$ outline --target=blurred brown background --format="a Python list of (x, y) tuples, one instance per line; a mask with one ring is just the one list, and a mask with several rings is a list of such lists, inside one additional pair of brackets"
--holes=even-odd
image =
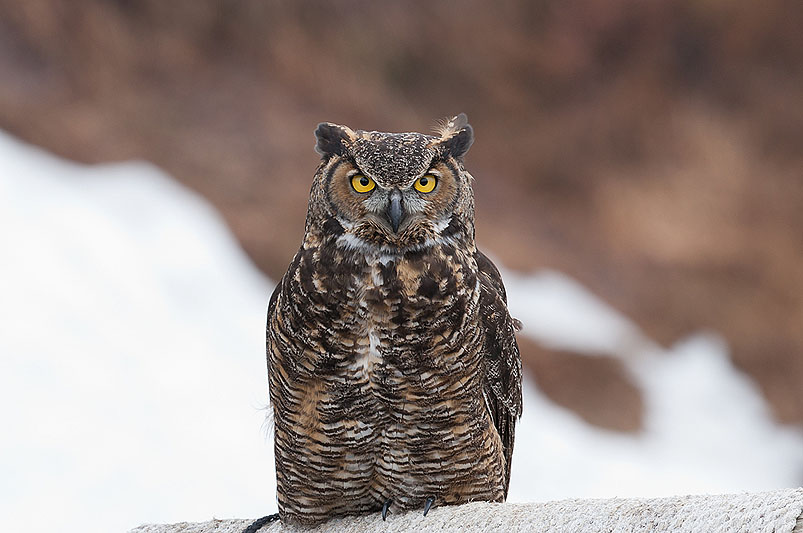
[[(437, 118), (466, 111), (477, 135), (466, 164), (476, 178), (478, 241), (505, 265), (525, 272), (550, 267), (568, 273), (637, 322), (650, 336), (667, 345), (698, 329), (712, 329), (727, 338), (735, 363), (757, 381), (781, 422), (803, 423), (803, 3), (796, 1), (689, 0), (672, 2), (629, 0), (478, 2), (430, 2), (210, 0), (0, 0), (0, 128), (75, 161), (96, 162), (136, 158), (151, 160), (216, 204), (257, 265), (277, 280), (300, 243), (310, 181), (318, 160), (312, 149), (314, 126), (324, 119), (368, 130), (427, 131)], [(631, 431), (641, 425), (641, 397), (615, 359), (549, 351), (524, 340), (525, 363), (546, 393), (595, 424)]]

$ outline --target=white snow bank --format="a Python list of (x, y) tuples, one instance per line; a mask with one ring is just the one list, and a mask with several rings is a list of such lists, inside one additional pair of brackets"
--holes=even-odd
[(0, 405), (0, 523), (4, 531), (36, 531), (57, 530), (95, 532), (123, 531), (141, 522), (257, 515), (275, 509), (272, 449), (263, 430), (266, 386), (264, 347), (265, 311), (271, 287), (249, 262), (215, 211), (201, 198), (182, 187), (149, 164), (136, 163), (87, 167), (64, 162), (0, 134)]
[[(60, 531), (84, 533), (122, 531), (144, 522), (199, 521), (214, 517), (256, 516), (275, 511), (273, 457), (264, 422), (267, 390), (264, 357), (264, 320), (271, 284), (251, 265), (217, 214), (203, 200), (149, 165), (140, 163), (88, 167), (72, 164), (20, 143), (0, 132), (0, 401), (0, 529), (11, 531)], [(573, 496), (654, 495), (706, 491), (759, 490), (801, 484), (803, 439), (799, 433), (773, 425), (756, 387), (730, 366), (724, 344), (708, 337), (694, 337), (663, 353), (630, 322), (564, 275), (547, 272), (528, 277), (505, 274), (514, 315), (525, 321), (525, 333), (550, 346), (627, 355), (627, 366), (646, 393), (648, 429), (634, 437), (591, 428), (571, 413), (550, 403), (529, 383), (526, 388), (525, 412), (518, 434), (511, 492), (512, 501)]]
[(680, 494), (757, 491), (799, 486), (803, 483), (803, 431), (776, 425), (757, 386), (731, 364), (724, 341), (713, 333), (698, 333), (665, 350), (646, 337), (634, 324), (575, 281), (561, 273), (546, 271), (527, 277), (503, 271), (512, 314), (524, 322), (523, 334), (548, 347), (619, 357), (645, 396), (646, 428), (635, 436), (592, 428), (574, 414), (552, 403), (529, 382), (525, 382), (525, 403), (514, 455), (509, 501), (540, 501), (559, 498), (592, 497), (656, 497)]

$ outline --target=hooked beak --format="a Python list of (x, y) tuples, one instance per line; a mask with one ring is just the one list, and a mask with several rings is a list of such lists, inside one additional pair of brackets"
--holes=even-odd
[(402, 204), (402, 196), (401, 192), (398, 188), (394, 188), (391, 192), (389, 197), (389, 201), (386, 214), (394, 233), (396, 233), (400, 225), (404, 218), (405, 214)]

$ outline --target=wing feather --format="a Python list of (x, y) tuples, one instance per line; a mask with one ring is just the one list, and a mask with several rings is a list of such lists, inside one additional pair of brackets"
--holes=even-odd
[(485, 365), (484, 388), (485, 400), (502, 444), (505, 458), (505, 497), (507, 497), (510, 477), (510, 470), (515, 434), (515, 427), (522, 410), (521, 379), (521, 359), (514, 333), (521, 325), (509, 315), (505, 290), (498, 268), (481, 252), (477, 251), (476, 258), (480, 276), (480, 319), (484, 334), (484, 361)]

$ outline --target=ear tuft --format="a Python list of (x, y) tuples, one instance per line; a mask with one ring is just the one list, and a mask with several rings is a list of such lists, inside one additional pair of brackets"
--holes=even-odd
[(444, 139), (449, 137), (461, 129), (468, 125), (468, 120), (465, 113), (460, 113), (458, 115), (439, 120), (435, 127), (435, 132), (440, 138)]
[(334, 155), (344, 155), (346, 148), (354, 139), (354, 132), (347, 127), (331, 123), (324, 122), (319, 124), (315, 130), (316, 144), (315, 148), (316, 152), (323, 156)]
[(474, 139), (472, 127), (467, 124), (466, 125), (441, 144), (447, 152), (457, 159), (461, 159), (467, 152), (473, 143)]
[(445, 152), (451, 155), (457, 159), (461, 159), (469, 149), (473, 143), (474, 138), (473, 133), (473, 129), (468, 122), (467, 116), (463, 113), (444, 121), (438, 126), (436, 131), (440, 138), (434, 142), (435, 146), (439, 147)]

